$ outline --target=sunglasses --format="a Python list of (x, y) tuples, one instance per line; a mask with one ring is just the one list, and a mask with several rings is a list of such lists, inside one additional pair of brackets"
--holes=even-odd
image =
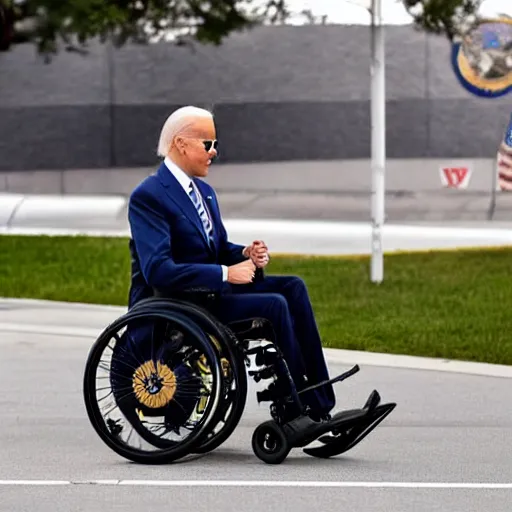
[(214, 139), (216, 140), (204, 140), (202, 141), (206, 151), (209, 152), (212, 148), (216, 150), (218, 149), (218, 140)]

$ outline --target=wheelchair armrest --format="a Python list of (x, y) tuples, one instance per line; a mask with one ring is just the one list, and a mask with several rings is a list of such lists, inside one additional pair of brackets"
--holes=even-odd
[[(216, 305), (220, 296), (220, 293), (211, 289), (199, 287), (186, 289), (182, 291), (169, 293), (168, 291), (154, 287), (153, 288), (153, 296), (156, 297), (173, 299), (186, 301), (209, 309)], [(253, 282), (263, 280), (265, 276), (262, 268), (256, 268), (255, 275)]]

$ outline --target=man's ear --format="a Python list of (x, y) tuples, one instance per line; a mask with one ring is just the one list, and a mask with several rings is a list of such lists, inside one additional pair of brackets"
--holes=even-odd
[(176, 136), (174, 140), (174, 144), (179, 151), (182, 152), (184, 151), (185, 147), (185, 143), (184, 139), (180, 136)]

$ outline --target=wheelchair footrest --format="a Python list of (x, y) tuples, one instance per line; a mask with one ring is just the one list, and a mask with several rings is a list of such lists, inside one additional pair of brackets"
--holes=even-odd
[(346, 428), (356, 425), (366, 414), (364, 408), (344, 411), (339, 413), (330, 420), (318, 422), (305, 415), (301, 416), (282, 426), (291, 445), (295, 447), (302, 447), (307, 445), (316, 440), (321, 436), (339, 428)]
[[(305, 449), (306, 453), (313, 455), (326, 453), (330, 456), (347, 450), (359, 442), (372, 430), (395, 408), (396, 404), (380, 405), (380, 395), (375, 389), (369, 396), (363, 408), (341, 411), (328, 420), (318, 422), (303, 414), (281, 426), (291, 446), (296, 447), (303, 447), (318, 439), (325, 444), (321, 447)], [(324, 435), (329, 433), (333, 435)]]
[(393, 410), (396, 406), (395, 402), (390, 404), (379, 405), (370, 410), (360, 410), (365, 414), (347, 419), (342, 419), (338, 418), (336, 422), (336, 435), (331, 435), (323, 436), (317, 439), (324, 445), (310, 448), (303, 448), (304, 453), (313, 456), (321, 458), (327, 458), (339, 455), (349, 450), (358, 444), (386, 418)]

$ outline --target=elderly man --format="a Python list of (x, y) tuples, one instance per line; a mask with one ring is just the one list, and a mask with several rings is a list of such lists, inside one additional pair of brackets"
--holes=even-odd
[[(244, 246), (230, 242), (223, 224), (216, 195), (213, 189), (201, 179), (207, 176), (213, 159), (217, 153), (216, 129), (212, 114), (208, 111), (191, 106), (178, 109), (168, 117), (162, 129), (158, 146), (158, 155), (164, 159), (157, 171), (138, 185), (131, 195), (128, 213), (132, 236), (132, 248), (136, 255), (133, 262), (129, 306), (152, 294), (153, 289), (163, 290), (170, 296), (191, 289), (207, 289), (219, 294), (219, 306), (217, 316), (221, 322), (228, 323), (255, 317), (266, 318), (272, 323), (279, 346), (283, 353), (293, 378), (300, 389), (329, 378), (319, 334), (306, 287), (299, 277), (266, 275), (261, 279), (255, 279), (255, 272), (268, 264), (269, 256), (266, 244), (261, 239)], [(305, 400), (310, 409), (310, 416), (316, 420), (326, 418), (336, 402), (331, 385), (308, 394)]]

